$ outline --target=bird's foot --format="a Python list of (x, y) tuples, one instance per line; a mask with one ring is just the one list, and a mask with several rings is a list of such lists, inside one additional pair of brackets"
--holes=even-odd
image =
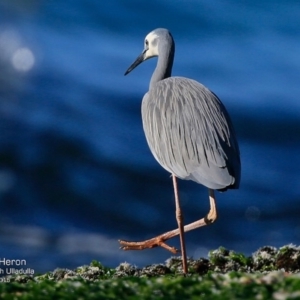
[(179, 250), (166, 244), (165, 241), (165, 240), (167, 240), (160, 236), (144, 241), (140, 242), (132, 242), (121, 240), (119, 240), (120, 245), (121, 245), (120, 249), (125, 250), (140, 250), (149, 249), (160, 246), (173, 253), (174, 254), (180, 252)]

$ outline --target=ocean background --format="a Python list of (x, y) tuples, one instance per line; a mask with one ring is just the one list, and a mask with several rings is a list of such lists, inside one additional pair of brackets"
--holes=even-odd
[[(165, 27), (172, 32), (176, 45), (173, 75), (189, 77), (201, 82), (217, 94), (230, 112), (241, 150), (242, 176), (240, 189), (216, 194), (219, 218), (214, 224), (186, 234), (188, 255), (195, 258), (206, 257), (209, 250), (222, 246), (249, 255), (265, 244), (278, 247), (291, 243), (299, 245), (300, 231), (300, 2), (293, 0), (282, 1), (252, 0), (245, 1), (191, 0), (141, 1), (51, 0), (0, 0), (0, 258), (26, 260), (26, 266), (38, 273), (59, 268), (72, 268), (98, 260), (104, 265), (114, 267), (125, 261), (141, 267), (153, 263), (162, 263), (172, 254), (161, 248), (141, 251), (119, 251), (118, 239), (143, 240), (177, 227), (172, 182), (169, 174), (156, 162), (147, 146), (142, 127), (140, 110), (142, 96), (147, 92), (150, 78), (157, 59), (148, 60), (124, 78), (124, 73), (142, 50), (145, 36), (154, 28)], [(208, 192), (206, 188), (193, 182), (179, 180), (180, 195), (186, 223), (201, 219), (209, 210)], [(179, 239), (175, 238), (168, 243), (179, 248)]]

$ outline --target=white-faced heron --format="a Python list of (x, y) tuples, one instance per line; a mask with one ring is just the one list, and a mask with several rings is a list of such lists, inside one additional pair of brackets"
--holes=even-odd
[[(132, 242), (120, 240), (121, 248), (125, 250), (138, 250), (160, 246), (174, 253), (179, 252), (176, 248), (168, 246), (165, 242), (169, 239), (179, 234), (180, 238), (183, 267), (183, 272), (187, 274), (187, 262), (185, 246), (184, 233), (193, 229), (213, 223), (217, 217), (214, 190), (226, 191), (228, 189), (235, 189), (239, 188), (241, 169), (239, 149), (231, 120), (224, 106), (216, 95), (200, 83), (191, 79), (180, 77), (171, 77), (172, 68), (175, 50), (175, 45), (172, 35), (168, 30), (160, 28), (151, 32), (146, 36), (143, 51), (125, 73), (126, 75), (142, 62), (152, 57), (158, 56), (158, 62), (150, 82), (149, 90), (144, 96), (142, 102), (142, 114), (143, 126), (147, 141), (152, 153), (161, 166), (172, 174), (174, 188), (178, 229), (167, 232), (149, 240), (138, 242)], [(209, 190), (210, 209), (208, 214), (204, 218), (184, 226), (178, 193), (176, 178), (189, 179), (206, 186)]]

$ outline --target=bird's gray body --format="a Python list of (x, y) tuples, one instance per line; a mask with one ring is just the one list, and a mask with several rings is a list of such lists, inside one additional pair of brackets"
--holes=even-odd
[(145, 39), (145, 49), (142, 54), (128, 70), (126, 74), (143, 61), (154, 56), (159, 56), (158, 63), (151, 80), (149, 90), (145, 95), (142, 102), (142, 111), (143, 127), (150, 150), (156, 159), (166, 170), (182, 179), (190, 179), (211, 189), (225, 190), (229, 188), (238, 188), (240, 180), (240, 158), (238, 145), (230, 118), (224, 106), (215, 94), (201, 84), (194, 80), (181, 77), (170, 77), (171, 73), (175, 49), (175, 45), (172, 37), (167, 29), (157, 29), (150, 33)]
[(239, 170), (240, 166), (238, 146), (228, 114), (223, 105), (217, 97), (200, 83), (190, 79), (179, 77), (170, 77), (156, 83), (143, 98), (142, 109), (143, 126), (149, 147), (156, 160), (168, 171), (174, 174), (179, 178), (192, 180), (212, 189), (237, 188), (239, 183), (236, 179), (240, 177)]

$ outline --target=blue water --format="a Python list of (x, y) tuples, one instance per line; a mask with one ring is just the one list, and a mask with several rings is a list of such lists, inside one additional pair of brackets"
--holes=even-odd
[[(145, 34), (158, 27), (167, 27), (172, 33), (177, 43), (173, 74), (193, 78), (203, 83), (220, 97), (231, 115), (240, 145), (242, 165), (242, 182), (239, 190), (217, 193), (219, 219), (214, 225), (194, 231), (186, 235), (188, 256), (205, 257), (210, 249), (222, 246), (249, 254), (262, 245), (281, 246), (288, 243), (299, 244), (300, 234), (300, 100), (300, 1), (167, 1), (72, 1), (17, 1), (1, 0), (0, 5), (0, 226), (0, 258), (25, 259), (28, 267), (40, 272), (60, 267), (74, 268), (95, 259), (100, 260), (104, 265), (115, 266), (124, 261), (140, 266), (162, 262), (171, 255), (162, 248), (137, 252), (124, 252), (118, 249), (118, 239), (139, 240), (152, 237), (176, 227), (172, 184), (169, 174), (160, 167), (150, 153), (143, 134), (140, 112), (141, 100), (147, 89), (157, 59), (150, 59), (124, 78), (124, 73), (142, 50)], [(209, 206), (207, 189), (193, 182), (179, 181), (179, 187), (186, 223), (199, 219), (207, 213)], [(174, 238), (169, 244), (179, 247), (179, 240)]]

